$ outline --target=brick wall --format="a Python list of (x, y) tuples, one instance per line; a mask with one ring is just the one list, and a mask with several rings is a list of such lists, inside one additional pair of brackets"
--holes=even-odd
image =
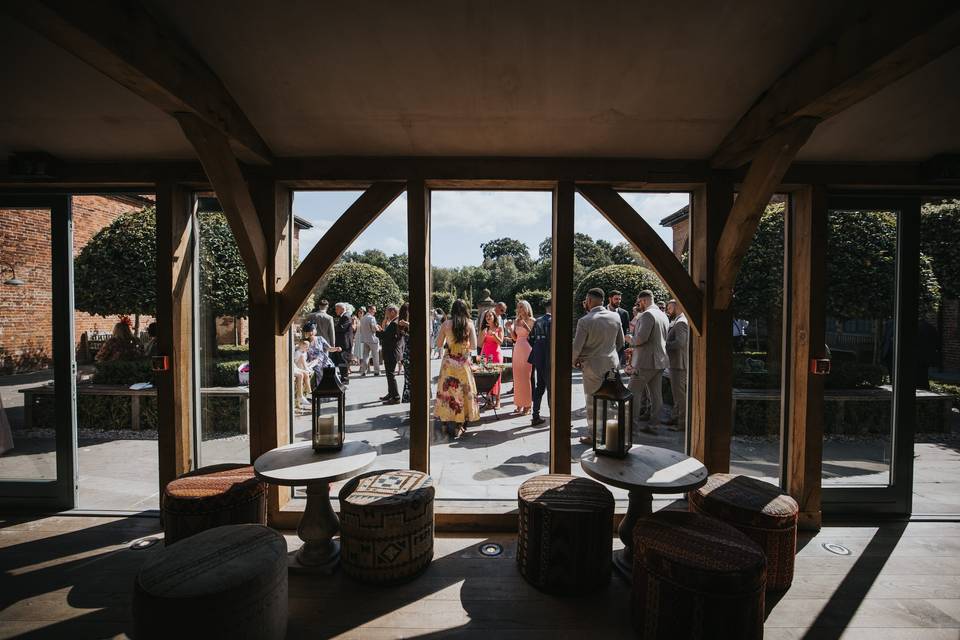
[(688, 247), (687, 245), (689, 237), (689, 225), (690, 219), (688, 216), (671, 227), (673, 234), (673, 252), (679, 259)]
[[(32, 369), (50, 365), (52, 328), (51, 324), (52, 304), (51, 281), (50, 213), (45, 210), (32, 211), (0, 209), (0, 261), (13, 265), (18, 277), (26, 283), (18, 287), (0, 284), (0, 354), (0, 373), (12, 373), (11, 368)], [(75, 196), (72, 200), (74, 223), (74, 256), (78, 254), (94, 234), (125, 212), (138, 209), (138, 205), (115, 198), (95, 196)], [(75, 342), (79, 342), (80, 336), (84, 331), (110, 331), (117, 319), (113, 317), (108, 318), (75, 312)], [(141, 329), (145, 328), (152, 318), (141, 317)]]

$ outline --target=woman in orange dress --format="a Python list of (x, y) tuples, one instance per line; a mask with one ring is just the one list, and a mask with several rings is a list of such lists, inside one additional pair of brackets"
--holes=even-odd
[(514, 395), (515, 413), (524, 416), (529, 413), (532, 405), (532, 384), (531, 380), (532, 366), (528, 361), (532, 348), (528, 339), (534, 323), (532, 309), (528, 301), (522, 300), (517, 303), (517, 317), (513, 324), (511, 335), (514, 342), (512, 357), (512, 368), (514, 384)]
[[(484, 313), (480, 323), (481, 329), (481, 355), (490, 363), (503, 363), (501, 347), (504, 337), (503, 329), (499, 325), (498, 319), (493, 309), (487, 309)], [(500, 409), (500, 396), (501, 378), (499, 375), (497, 380), (489, 394), (494, 398), (494, 409)]]

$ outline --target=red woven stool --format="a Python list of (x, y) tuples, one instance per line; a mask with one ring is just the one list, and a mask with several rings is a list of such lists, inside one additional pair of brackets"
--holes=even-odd
[(795, 500), (770, 483), (745, 476), (728, 474), (712, 474), (704, 486), (688, 494), (689, 510), (714, 517), (733, 526), (753, 540), (763, 549), (767, 559), (767, 590), (784, 590), (790, 587), (793, 578), (797, 536), (798, 506)]
[(634, 625), (639, 638), (650, 639), (710, 638), (716, 640), (754, 640), (763, 637), (765, 578), (765, 558), (761, 549), (752, 541), (734, 528), (715, 519), (693, 513), (662, 511), (639, 520), (634, 530), (632, 603)]
[(165, 543), (169, 545), (189, 536), (214, 527), (232, 524), (266, 524), (266, 485), (255, 477), (252, 464), (220, 464), (201, 468), (183, 475), (167, 484), (161, 501)]

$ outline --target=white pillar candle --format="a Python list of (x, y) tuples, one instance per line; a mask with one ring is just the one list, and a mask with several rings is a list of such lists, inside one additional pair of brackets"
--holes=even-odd
[(334, 416), (318, 416), (317, 421), (317, 432), (315, 438), (315, 444), (323, 446), (328, 446), (337, 444), (338, 435), (335, 432), (335, 420)]
[(605, 425), (605, 448), (609, 450), (616, 450), (618, 446), (619, 432), (620, 426), (618, 420), (612, 419), (614, 420), (608, 419)]

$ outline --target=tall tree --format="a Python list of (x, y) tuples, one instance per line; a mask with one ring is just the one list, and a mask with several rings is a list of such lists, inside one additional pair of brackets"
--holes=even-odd
[(518, 269), (524, 271), (530, 268), (532, 262), (527, 245), (521, 241), (508, 237), (504, 237), (481, 243), (482, 254), (485, 260), (495, 260), (502, 257), (510, 257)]

